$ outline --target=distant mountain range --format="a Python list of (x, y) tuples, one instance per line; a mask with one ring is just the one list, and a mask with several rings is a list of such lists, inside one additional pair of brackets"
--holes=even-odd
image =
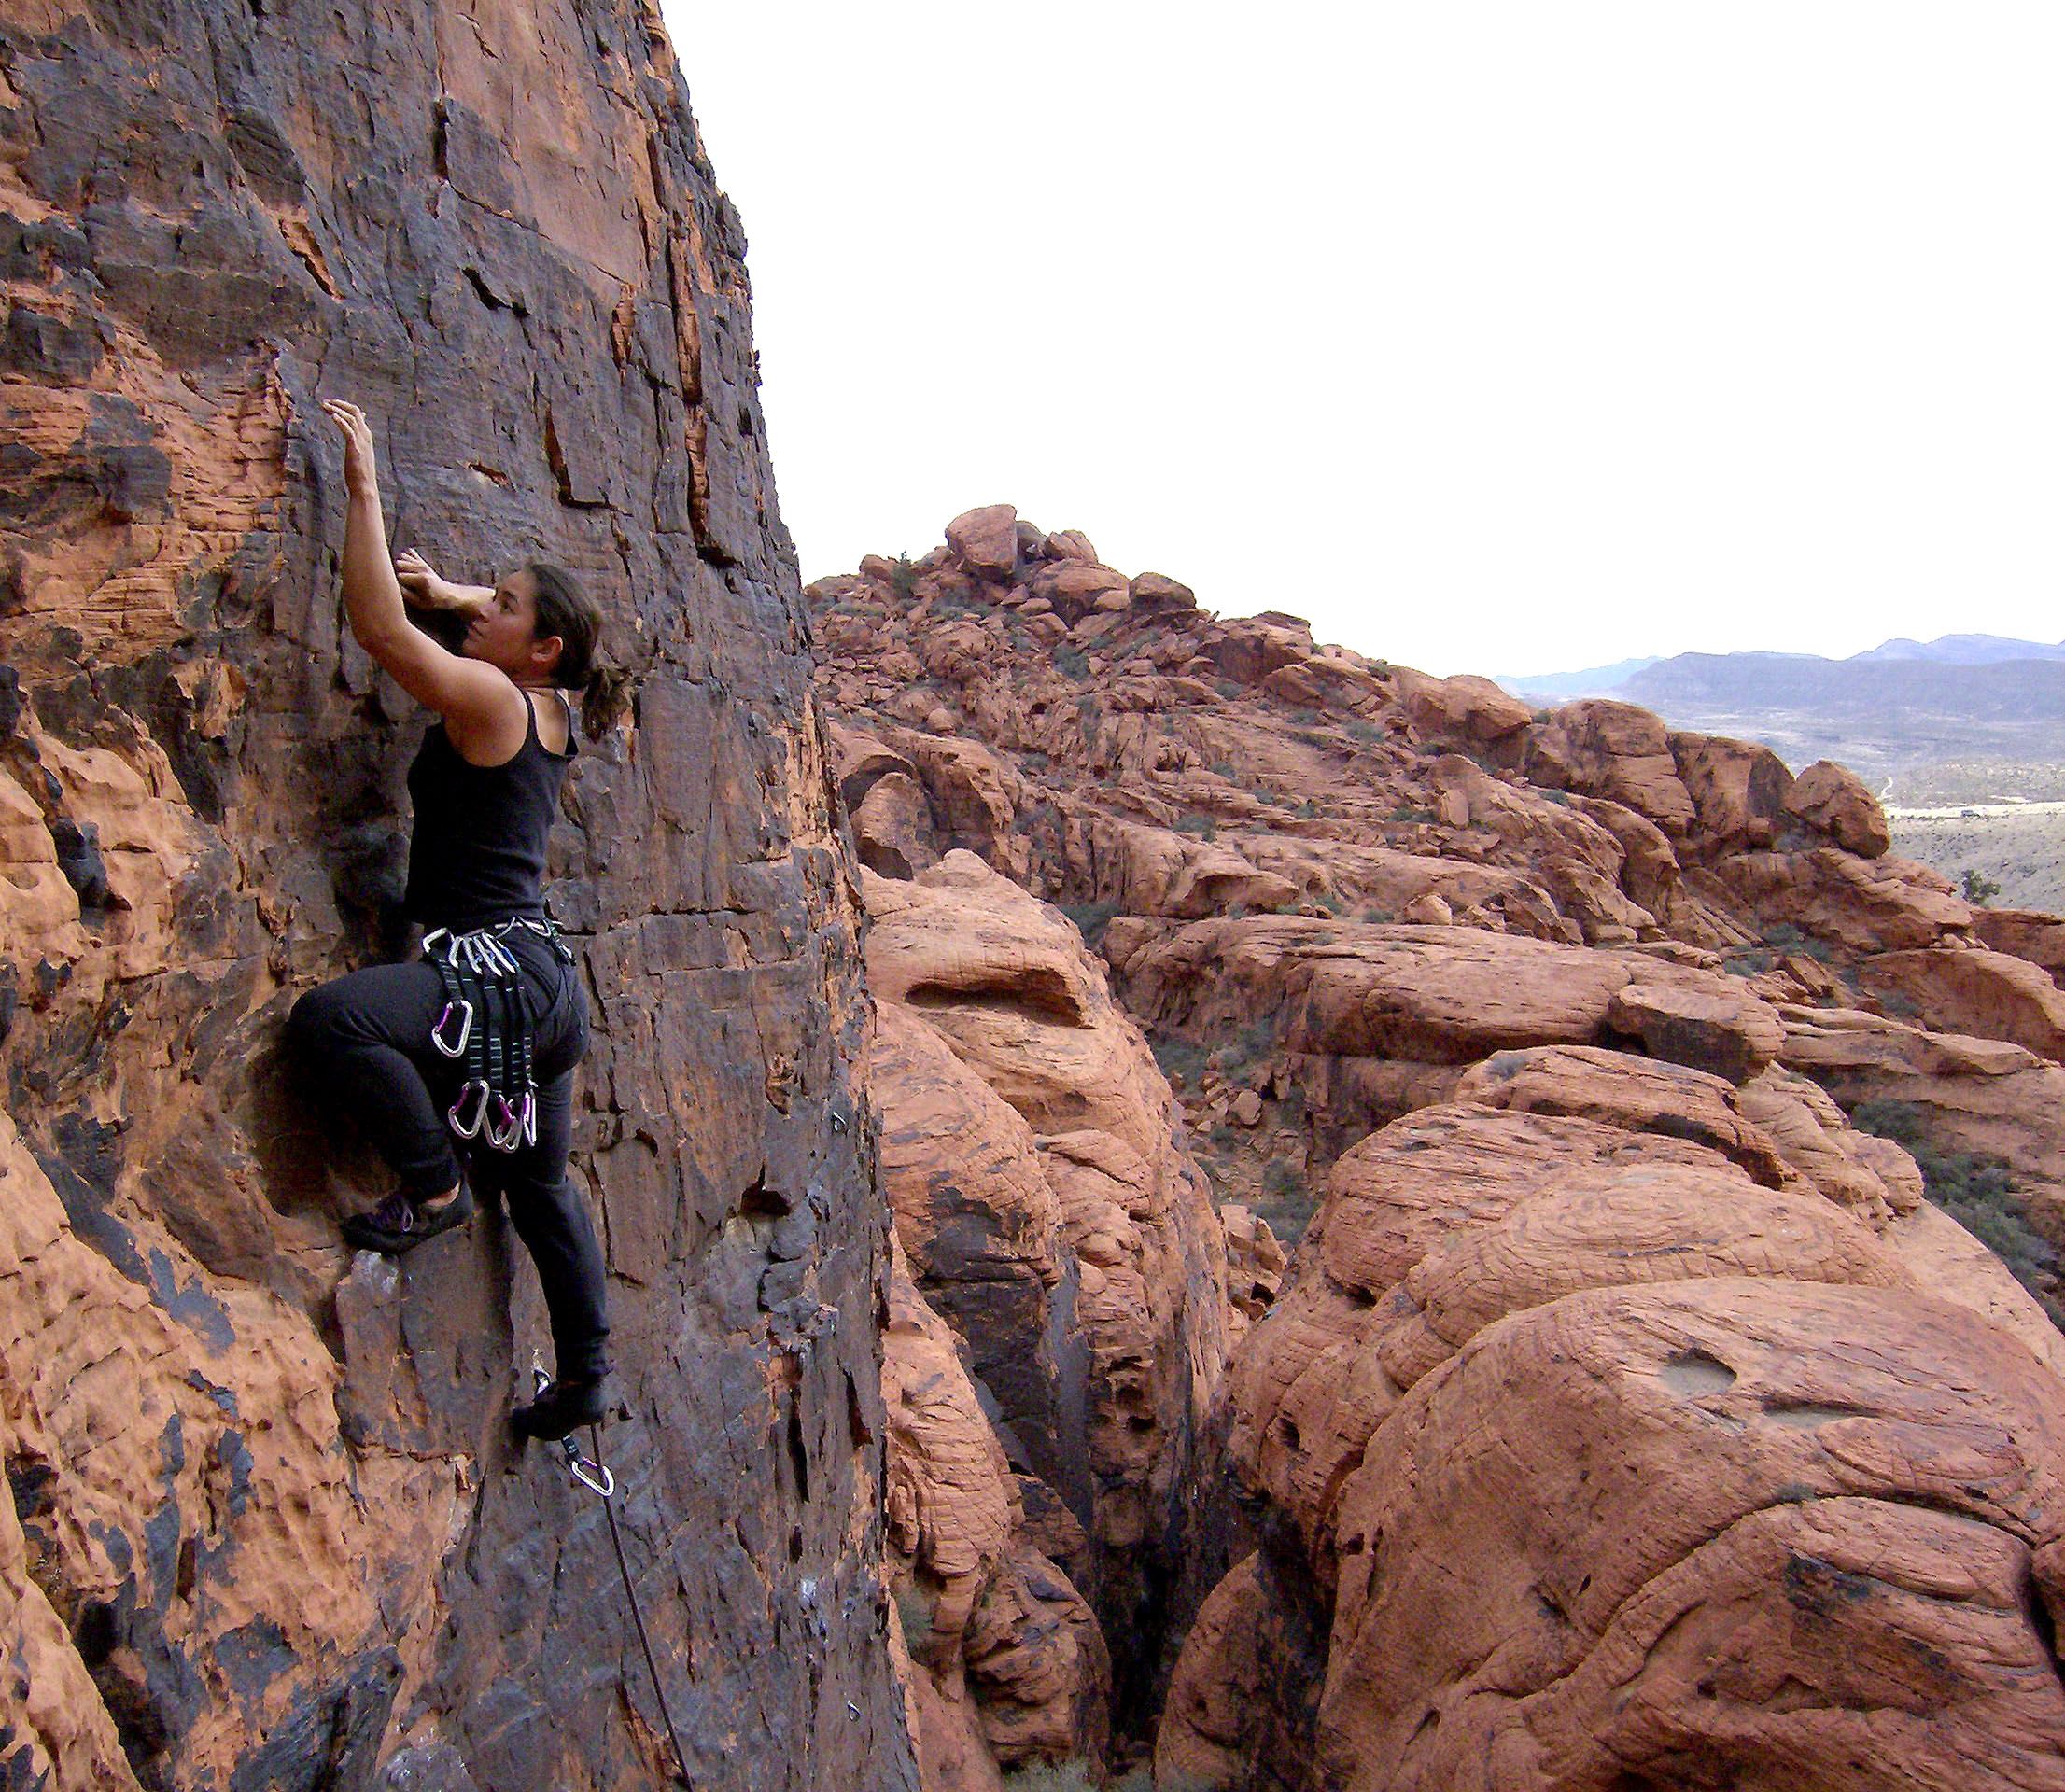
[[(1604, 665), (1560, 673), (1499, 676), (1496, 681), (1519, 697), (1563, 702), (1583, 696), (1615, 696), (1658, 707), (1639, 692), (1644, 688), (1662, 693), (1692, 690), (1717, 694), (1723, 690), (1753, 690), (1725, 668), (1739, 667), (1744, 679), (1762, 679), (1778, 664), (1823, 669), (1841, 681), (1841, 668), (1894, 663), (1953, 666), (1979, 666), (2034, 661), (2065, 662), (2065, 642), (2046, 644), (1981, 634), (1952, 634), (1926, 643), (1900, 637), (1839, 661), (1812, 655), (1762, 651), (1633, 658)], [(1791, 688), (1805, 689), (1796, 677)], [(1800, 675), (1812, 683), (1812, 673)]]
[(1679, 727), (1764, 741), (1797, 769), (1818, 756), (1849, 763), (1893, 802), (2058, 799), (2065, 794), (2065, 646), (1962, 633), (1927, 643), (1897, 638), (1843, 660), (1782, 652), (1685, 653), (1664, 659), (1638, 659), (1568, 673), (1505, 678), (1497, 681), (1527, 701), (1553, 703), (1601, 695), (1637, 704)]

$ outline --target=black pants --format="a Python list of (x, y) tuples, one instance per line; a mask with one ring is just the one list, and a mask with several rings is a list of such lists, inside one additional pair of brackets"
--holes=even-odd
[[(476, 1141), (468, 1155), (469, 1180), (481, 1194), (501, 1189), (512, 1223), (537, 1267), (554, 1333), (557, 1376), (562, 1379), (599, 1378), (606, 1366), (608, 1332), (601, 1253), (583, 1203), (567, 1179), (575, 1068), (589, 1043), (586, 1001), (576, 971), (546, 942), (518, 931), (504, 942), (522, 966), (524, 997), (533, 1026), (538, 1091), (536, 1141), (506, 1155)], [(326, 1100), (341, 1100), (358, 1115), (378, 1151), (398, 1174), (402, 1191), (418, 1199), (440, 1194), (457, 1183), (462, 1169), (444, 1116), (464, 1072), (431, 1048), (430, 1032), (445, 1006), (442, 982), (430, 963), (419, 961), (370, 968), (322, 986), (299, 999), (288, 1020), (289, 1037), (300, 1057), (322, 1082)]]

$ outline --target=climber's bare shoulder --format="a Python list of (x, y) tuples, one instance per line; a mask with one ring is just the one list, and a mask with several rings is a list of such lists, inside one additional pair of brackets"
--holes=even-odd
[(487, 662), (453, 653), (425, 632), (408, 623), (368, 650), (406, 693), (442, 717), (451, 744), (467, 762), (485, 766), (504, 763), (520, 750), (527, 735), (530, 704), (507, 672)]

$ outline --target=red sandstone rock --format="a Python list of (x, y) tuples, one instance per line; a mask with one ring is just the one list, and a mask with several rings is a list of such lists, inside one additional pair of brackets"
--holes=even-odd
[(1830, 837), (1844, 849), (1868, 859), (1882, 856), (1889, 849), (1889, 835), (1880, 805), (1860, 780), (1845, 768), (1826, 760), (1810, 764), (1794, 781), (1782, 801), (1785, 810)]
[(1770, 847), (1783, 819), (1794, 778), (1780, 759), (1767, 748), (1747, 742), (1684, 732), (1672, 732), (1667, 738), (1679, 775), (1692, 799), (1697, 816), (1701, 848), (1709, 856), (1726, 849)]
[[(1584, 1738), (1639, 1719), (1584, 1691), (1628, 1662), (1652, 1694), (1653, 1735), (1692, 1736), (1682, 1761), (1651, 1739), (1610, 1771), (1714, 1781), (1822, 1744), (1785, 1677), (1876, 1709), (1863, 1682), (1828, 1679), (1831, 1664), (1868, 1663), (1878, 1644), (1802, 1641), (1780, 1556), (1734, 1553), (1742, 1536), (1792, 1521), (1782, 1501), (1731, 1517), (1702, 1491), (1735, 1470), (1726, 1423), (1652, 1449), (1643, 1429), (1657, 1300), (1721, 1326), (1764, 1313), (1772, 1350), (1818, 1364), (1828, 1388), (1859, 1363), (1892, 1365), (1886, 1374), (1933, 1386), (1943, 1362), (1987, 1379), (1990, 1395), (2028, 1404), (2065, 1361), (2055, 1328), (1995, 1260), (1924, 1199), (1916, 1163), (1847, 1124), (1837, 1099), (1913, 1099), (1961, 1150), (2011, 1141), (2020, 1185), (2044, 1197), (2034, 1165), (2065, 1168), (2046, 1078), (2065, 1074), (2015, 1045), (1938, 1034), (1803, 1002), (1937, 973), (1987, 925), (1933, 873), (1875, 853), (1870, 800), (1823, 770), (1796, 787), (1764, 749), (1669, 730), (1626, 705), (1570, 705), (1543, 722), (1470, 681), (1435, 680), (1316, 645), (1293, 616), (1216, 620), (1099, 564), (1025, 540), (1007, 576), (912, 604), (878, 568), (863, 592), (826, 593), (824, 687), (885, 740), (893, 719), (942, 714), (1024, 779), (1006, 822), (952, 838), (1032, 889), (1069, 902), (1114, 969), (1114, 987), (1185, 1071), (1181, 1091), (1224, 1199), (1293, 1166), (1330, 1191), (1273, 1300), (1232, 1249), (1242, 1323), (1221, 1407), (1240, 1498), (1188, 1493), (1201, 1518), (1175, 1564), (1177, 1624), (1201, 1602), (1157, 1737), (1164, 1777), (1199, 1785), (1387, 1785), (1386, 1674), (1439, 1649), (1452, 1618), (1521, 1640), (1483, 1671), (1542, 1715), (1566, 1754), (1517, 1756), (1513, 1786), (1607, 1784)], [(1714, 1533), (1692, 1539), (1637, 1590), (1681, 1599), (1706, 1663), (1728, 1654), (1736, 1623), (1777, 1666), (1771, 1680), (1741, 1679), (1721, 1728), (1669, 1644), (1631, 1645), (1637, 1598), (1591, 1615), (1567, 1677), (1534, 1678), (1537, 1634), (1515, 1588), (1545, 1584), (1533, 1557), (1478, 1561), (1447, 1483), (1399, 1491), (1401, 1522), (1436, 1540), (1398, 1571), (1440, 1576), (1416, 1611), (1343, 1630), (1330, 1592), (1389, 1548), (1356, 1517), (1399, 1425), (1501, 1340), (1548, 1336), (1574, 1303), (1619, 1301), (1593, 1370), (1624, 1358), (1637, 1396), (1557, 1436), (1562, 1456), (1629, 1463)], [(950, 862), (889, 886), (871, 953), (898, 994), (1029, 1121), (1045, 1179), (1066, 1214), (1051, 1253), (1120, 1310), (1152, 1303), (1127, 1192), (1152, 1183), (1153, 1128), (1122, 1119), (1071, 1035), (1098, 996), (1032, 911), (948, 922), (934, 893), (980, 881)], [(1484, 1398), (1427, 1462), (1523, 1465), (1498, 1514), (1513, 1533), (1560, 1537), (1557, 1561), (1651, 1546), (1641, 1507), (1617, 1508), (1610, 1534), (1557, 1531), (1586, 1509), (1552, 1474), (1537, 1488), (1537, 1415), (1561, 1413), (1554, 1348), (1513, 1358), (1511, 1394)], [(2054, 1716), (2039, 1705), (1995, 1727), (1987, 1715), (2031, 1684), (1991, 1664), (2027, 1655), (2033, 1631), (2004, 1603), (1912, 1607), (1952, 1679), (1978, 1689), (1871, 1757), (1889, 1785), (1931, 1750), (2024, 1729), (2056, 1749)], [(1900, 1506), (1899, 1487), (1831, 1494), (1822, 1559), (1879, 1587), (1902, 1585), (1922, 1542), (1844, 1501)], [(1430, 1732), (1536, 1748), (1533, 1730), (1482, 1729), (1504, 1694), (1435, 1692), (1442, 1722)], [(1998, 1031), (2045, 1011), (2020, 973), (2002, 973), (1957, 1018)], [(1135, 1533), (1100, 1517), (1047, 1552), (1073, 1565), (1125, 1555)], [(864, 852), (911, 830), (896, 792), (862, 798)], [(1946, 1574), (1977, 1586), (1993, 1544), (1951, 1538)], [(1424, 1772), (1419, 1785), (1473, 1784), (1474, 1743)], [(1856, 1373), (1859, 1412), (1874, 1411), (1876, 1365)]]
[(1606, 1020), (1611, 1030), (1639, 1038), (1652, 1056), (1720, 1075), (1734, 1084), (1745, 1083), (1777, 1057), (1783, 1044), (1785, 1028), (1770, 1005), (1726, 987), (1727, 980), (1718, 979), (1704, 988), (1659, 983), (1631, 983), (1614, 993)]
[[(965, 852), (954, 852), (911, 883), (862, 875), (872, 927), (865, 950), (882, 1017), (869, 1084), (884, 1113), (883, 1170), (914, 1265), (962, 1337), (1022, 1463), (1071, 1513), (1089, 1564), (1083, 1590), (1110, 1625), (1123, 1625), (1147, 1586), (1175, 1571), (1184, 1490), (1231, 1328), (1226, 1242), (1199, 1169), (1176, 1138), (1168, 1087), (1070, 924)], [(1249, 1299), (1273, 1243), (1263, 1227), (1247, 1239)]]
[(1533, 714), (1529, 707), (1485, 678), (1467, 676), (1440, 679), (1401, 667), (1398, 675), (1398, 698), (1414, 725), (1426, 737), (1469, 742), (1492, 742), (1506, 738), (1527, 725)]
[(1698, 812), (1679, 774), (1667, 731), (1656, 717), (1633, 706), (1606, 699), (1587, 699), (1558, 707), (1528, 738), (1528, 763), (1551, 773), (1557, 786), (1618, 802), (1649, 819), (1675, 840), (1690, 833)]
[(937, 1792), (997, 1786), (999, 1768), (1077, 1760), (1097, 1771), (1107, 1742), (1110, 1667), (1102, 1634), (1088, 1606), (1061, 1571), (1026, 1540), (1022, 1505), (1003, 1452), (958, 1358), (954, 1335), (918, 1295), (898, 1252), (892, 1274), (882, 1376), (888, 1431), (887, 1517), (898, 1629), (906, 1646), (923, 1784)]
[(2026, 959), (1984, 949), (1888, 952), (1872, 959), (1863, 974), (1871, 988), (1903, 996), (1932, 1029), (2010, 1041), (2054, 1061), (2065, 1057), (2065, 993), (2043, 968)]
[(1993, 950), (2023, 958), (2043, 967), (2056, 982), (2065, 985), (2065, 920), (2030, 911), (1981, 909), (1974, 911), (1973, 929), (1982, 942)]
[(962, 567), (974, 573), (1008, 577), (1018, 563), (1017, 514), (1014, 507), (1004, 503), (976, 508), (962, 514), (947, 525), (948, 546)]
[(334, 1091), (303, 1089), (280, 1060), (280, 1022), (302, 990), (394, 952), (406, 769), (425, 719), (343, 634), (336, 573), (341, 472), (318, 399), (351, 398), (373, 417), (395, 538), (459, 579), (488, 580), (535, 555), (569, 567), (604, 608), (606, 656), (635, 676), (636, 715), (582, 749), (551, 847), (554, 903), (596, 1002), (575, 1118), (574, 1180), (606, 1215), (619, 1404), (603, 1438), (658, 1663), (709, 1792), (914, 1781), (883, 1635), (876, 1293), (884, 1240), (851, 1067), (860, 1046), (859, 917), (805, 653), (805, 615), (764, 445), (740, 225), (712, 180), (657, 10), (611, 4), (367, 9), (176, 3), (162, 8), (5, 7), (0, 497), (0, 921), (7, 1115), (0, 1150), (0, 1437), (14, 1491), (0, 1527), (0, 1779), (56, 1786), (429, 1786), (508, 1791), (658, 1783), (663, 1742), (598, 1511), (551, 1451), (514, 1449), (501, 1426), (546, 1331), (528, 1263), (492, 1213), (394, 1265), (351, 1260), (335, 1222), (389, 1191), (341, 1128)]
[[(2019, 1346), (1969, 1312), (1911, 1293), (1742, 1279), (1579, 1294), (1491, 1332), (1407, 1398), (1342, 1492), (1339, 1526), (1344, 1561), (1319, 1725), (1320, 1768), (1345, 1787), (1494, 1785), (1482, 1764), (1503, 1759), (1509, 1784), (1604, 1783), (1628, 1759), (1681, 1761), (1672, 1775), (1745, 1775), (1818, 1785), (2052, 1785), (2065, 1731), (2065, 1700), (2043, 1636), (2062, 1599), (2052, 1575), (2062, 1460), (2051, 1382)], [(1451, 1563), (1470, 1560), (1469, 1590), (1459, 1598)]]

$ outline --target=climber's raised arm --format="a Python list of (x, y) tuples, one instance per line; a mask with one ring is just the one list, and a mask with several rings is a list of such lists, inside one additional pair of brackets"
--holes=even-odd
[[(360, 645), (409, 694), (443, 716), (454, 742), (465, 754), (492, 753), (506, 737), (511, 750), (523, 740), (527, 703), (507, 673), (483, 661), (455, 654), (409, 622), (396, 564), (389, 559), (378, 487), (372, 434), (363, 413), (346, 401), (331, 399), (322, 405), (343, 437), (348, 508), (343, 566), (344, 598), (349, 625)], [(496, 593), (489, 591), (482, 609), (491, 608)]]

